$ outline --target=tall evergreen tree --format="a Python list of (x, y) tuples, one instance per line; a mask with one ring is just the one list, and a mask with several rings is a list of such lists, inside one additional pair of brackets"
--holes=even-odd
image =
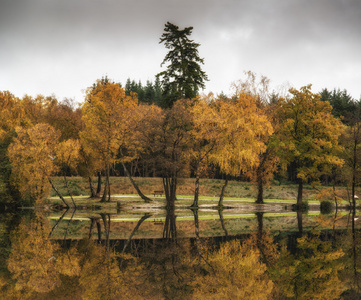
[(193, 98), (197, 95), (200, 88), (205, 88), (205, 81), (209, 79), (206, 74), (201, 68), (201, 64), (205, 64), (203, 58), (199, 58), (198, 49), (200, 45), (189, 38), (194, 27), (187, 27), (181, 30), (179, 27), (169, 22), (165, 24), (164, 32), (160, 40), (169, 51), (165, 57), (161, 65), (168, 63), (166, 70), (157, 74), (158, 79), (160, 76), (163, 89), (163, 107), (171, 107), (176, 100), (183, 98)]

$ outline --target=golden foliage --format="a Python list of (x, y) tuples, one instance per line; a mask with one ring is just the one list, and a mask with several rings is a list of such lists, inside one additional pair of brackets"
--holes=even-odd
[(270, 299), (273, 288), (273, 282), (268, 278), (266, 265), (260, 262), (260, 255), (258, 250), (254, 247), (249, 247), (249, 245), (241, 245), (239, 241), (234, 240), (229, 242), (222, 244), (219, 250), (214, 251), (208, 258), (207, 263), (203, 266), (207, 273), (205, 276), (197, 276), (194, 283), (194, 290), (193, 299)]
[(282, 121), (280, 128), (280, 141), (279, 145), (285, 159), (289, 162), (293, 161), (297, 163), (297, 177), (305, 181), (309, 179), (318, 178), (319, 175), (331, 172), (331, 166), (341, 166), (344, 162), (337, 155), (342, 148), (339, 144), (338, 140), (343, 128), (340, 120), (332, 116), (331, 111), (332, 108), (328, 101), (321, 101), (319, 94), (313, 94), (311, 91), (311, 86), (305, 86), (298, 90), (294, 89), (290, 89), (290, 93), (294, 96), (290, 99), (282, 99), (279, 103), (278, 114)]
[(48, 223), (43, 216), (38, 216), (35, 220), (29, 221), (23, 219), (18, 228), (11, 234), (12, 250), (8, 260), (8, 268), (16, 282), (16, 289), (21, 290), (27, 290), (34, 291), (38, 293), (46, 293), (53, 290), (61, 284), (60, 274), (74, 276), (80, 274), (79, 258), (76, 250), (72, 250), (64, 252), (60, 249), (59, 245), (47, 238), (50, 231)]
[(9, 147), (8, 154), (12, 167), (12, 182), (18, 187), (20, 192), (24, 195), (29, 194), (35, 197), (41, 197), (47, 194), (50, 188), (48, 181), (48, 178), (56, 171), (56, 167), (53, 161), (55, 154), (55, 150), (59, 136), (59, 134), (54, 128), (47, 124), (37, 124), (29, 129), (19, 128), (16, 130), (18, 135)]
[(56, 147), (56, 158), (55, 162), (63, 168), (68, 168), (71, 170), (75, 170), (80, 160), (80, 147), (81, 149), (80, 141), (78, 140), (69, 139), (62, 142)]
[(280, 259), (271, 272), (272, 277), (277, 284), (280, 294), (289, 298), (312, 299), (337, 299), (345, 289), (345, 285), (339, 278), (339, 272), (343, 269), (343, 265), (340, 259), (344, 254), (342, 250), (333, 249), (330, 241), (321, 241), (318, 232), (313, 232), (313, 235), (305, 235), (298, 239), (298, 249), (295, 255), (291, 255), (287, 250), (283, 251)]
[(271, 123), (265, 114), (257, 105), (257, 98), (251, 95), (245, 93), (241, 93), (234, 102), (220, 100), (215, 104), (221, 121), (221, 138), (219, 141), (219, 147), (216, 154), (212, 155), (211, 159), (220, 166), (222, 172), (232, 175), (238, 175), (241, 170), (246, 171), (256, 165), (259, 159), (258, 154), (264, 152), (266, 148), (264, 141), (264, 136), (268, 136), (273, 133), (273, 129)]
[[(81, 297), (85, 299), (141, 299), (140, 294), (141, 291), (137, 288), (139, 283), (139, 277), (142, 272), (142, 268), (135, 257), (127, 254), (123, 255), (117, 255), (103, 246), (92, 243), (89, 246), (87, 255), (83, 263), (79, 280), (80, 285), (83, 287), (84, 292)], [(120, 268), (118, 258), (125, 265), (122, 269)]]
[(115, 162), (120, 147), (126, 147), (130, 141), (125, 137), (129, 137), (129, 120), (132, 108), (136, 107), (138, 101), (135, 95), (127, 96), (124, 89), (118, 84), (111, 82), (98, 80), (94, 87), (88, 88), (86, 96), (86, 100), (82, 107), (82, 118), (85, 125), (84, 130), (80, 133), (81, 141), (85, 151), (92, 154), (91, 156), (101, 161), (105, 167), (109, 167), (110, 164)]

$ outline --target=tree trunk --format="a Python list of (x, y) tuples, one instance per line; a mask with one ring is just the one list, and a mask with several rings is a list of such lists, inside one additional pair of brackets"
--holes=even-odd
[(53, 232), (57, 227), (64, 217), (68, 211), (70, 209), (66, 209), (62, 215), (56, 223), (52, 228), (50, 233), (49, 234), (48, 238), (50, 238)]
[(256, 203), (258, 204), (262, 204), (264, 203), (263, 198), (263, 182), (262, 177), (257, 174), (257, 183), (258, 191)]
[(167, 213), (163, 231), (163, 238), (172, 239), (170, 240), (175, 241), (177, 236), (176, 224), (175, 207), (176, 190), (177, 184), (177, 178), (175, 175), (171, 178), (167, 177), (163, 177), (163, 184), (166, 197), (166, 203), (167, 201), (166, 207)]
[(228, 236), (228, 232), (225, 226), (223, 215), (223, 211), (220, 207), (218, 210), (218, 211), (221, 223), (222, 228), (224, 231), (226, 239)]
[(166, 205), (167, 209), (174, 209), (175, 205), (176, 193), (177, 184), (177, 180), (176, 176), (174, 176), (171, 178), (167, 177), (163, 177), (163, 185), (167, 203)]
[(356, 167), (354, 162), (354, 166), (352, 179), (351, 196), (353, 209), (355, 210), (356, 206), (355, 192), (356, 182)]
[(63, 197), (57, 189), (50, 178), (49, 179), (48, 178), (49, 182), (54, 190), (66, 206), (68, 209), (69, 207), (69, 206)]
[(355, 138), (353, 153), (353, 164), (352, 189), (352, 202), (353, 208), (355, 211), (356, 207), (355, 192), (356, 180), (356, 176), (357, 158), (357, 141)]
[(303, 227), (302, 212), (303, 211), (299, 210), (297, 212), (297, 219), (298, 223), (299, 235), (302, 236), (303, 234)]
[(68, 183), (66, 176), (66, 174), (64, 174), (64, 181), (65, 181), (68, 193), (72, 201), (74, 208), (76, 208), (76, 205), (74, 200), (72, 196), (69, 188)]
[(297, 208), (300, 209), (301, 209), (302, 205), (303, 191), (303, 180), (301, 179), (297, 180), (299, 181), (298, 191), (297, 200)]
[(96, 196), (96, 195), (92, 181), (92, 179), (90, 176), (88, 177), (90, 192), (90, 198), (95, 198)]
[(258, 225), (258, 229), (257, 234), (258, 242), (260, 242), (263, 236), (263, 214), (265, 213), (261, 212), (256, 212), (257, 221)]
[(127, 169), (124, 163), (122, 161), (122, 163), (124, 170), (125, 173), (131, 182), (133, 186), (137, 192), (140, 197), (147, 203), (151, 202), (153, 200), (149, 198), (142, 193), (138, 186), (133, 179), (131, 175)]
[(256, 203), (261, 204), (263, 204), (264, 203), (263, 198), (263, 187), (264, 183), (263, 178), (265, 170), (265, 166), (266, 162), (269, 157), (269, 155), (270, 151), (268, 147), (265, 152), (261, 155), (260, 162), (256, 170), (256, 178), (257, 188), (258, 190)]
[(110, 174), (110, 168), (109, 163), (107, 163), (106, 170), (106, 179), (104, 192), (102, 197), (101, 202), (110, 202), (110, 195), (111, 197), (110, 190), (110, 180), (109, 182)]
[(163, 231), (163, 238), (169, 239), (172, 241), (176, 241), (177, 236), (176, 221), (175, 211), (175, 207), (174, 206), (167, 209), (167, 211), (166, 218)]
[(128, 239), (124, 245), (122, 252), (123, 253), (124, 253), (130, 242), (132, 238), (139, 228), (142, 223), (151, 216), (150, 214), (146, 213), (138, 222), (136, 226), (133, 230), (131, 234)]
[(192, 205), (190, 206), (193, 208), (198, 208), (199, 192), (199, 165), (198, 163), (196, 170), (196, 176), (195, 185), (194, 200)]
[(223, 200), (225, 192), (225, 190), (228, 184), (228, 175), (226, 175), (225, 183), (224, 184), (222, 188), (220, 197), (218, 205), (218, 207), (221, 207), (219, 208), (223, 207)]
[(97, 186), (96, 197), (100, 197), (101, 189), (101, 172), (98, 172), (98, 181)]

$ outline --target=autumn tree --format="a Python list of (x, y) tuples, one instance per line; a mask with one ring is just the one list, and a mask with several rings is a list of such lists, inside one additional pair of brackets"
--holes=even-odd
[[(264, 137), (272, 134), (273, 130), (272, 126), (266, 115), (257, 105), (257, 98), (247, 93), (240, 93), (235, 101), (219, 100), (215, 103), (216, 108), (220, 116), (221, 122), (221, 138), (218, 145), (217, 151), (211, 155), (210, 160), (220, 168), (221, 172), (233, 176), (238, 176), (241, 172), (246, 172), (256, 165), (259, 160), (259, 154), (265, 151), (266, 147), (264, 141)], [(228, 181), (226, 178), (225, 184), (222, 190), (219, 205), (222, 207), (224, 191)]]
[(144, 146), (142, 151), (145, 158), (155, 166), (155, 174), (162, 178), (164, 190), (167, 201), (168, 208), (173, 207), (176, 196), (177, 182), (180, 174), (187, 172), (189, 159), (187, 152), (191, 147), (192, 143), (190, 132), (191, 130), (191, 117), (189, 111), (190, 100), (180, 100), (174, 103), (172, 108), (162, 110), (158, 107), (154, 106), (150, 106), (143, 112), (143, 116), (140, 122), (141, 125), (135, 134)]
[(279, 148), (283, 158), (286, 162), (295, 164), (299, 187), (298, 188), (297, 204), (300, 208), (302, 204), (302, 196), (303, 184), (310, 180), (318, 180), (322, 174), (327, 174), (331, 171), (331, 167), (335, 165), (343, 165), (343, 160), (336, 156), (340, 148), (338, 141), (341, 131), (341, 122), (331, 115), (332, 106), (328, 102), (320, 100), (320, 95), (311, 93), (311, 85), (300, 88), (300, 90), (290, 89), (293, 98), (280, 100), (277, 113), (281, 121), (279, 133)]
[(56, 153), (55, 162), (59, 167), (60, 170), (63, 174), (64, 180), (69, 194), (72, 200), (74, 207), (75, 203), (68, 186), (67, 175), (71, 174), (76, 172), (77, 166), (80, 160), (80, 150), (81, 146), (79, 140), (68, 139), (68, 140), (62, 142), (57, 146)]
[(184, 98), (189, 99), (194, 98), (198, 93), (199, 89), (205, 87), (205, 82), (208, 78), (205, 72), (201, 69), (201, 65), (205, 61), (199, 56), (198, 52), (199, 44), (190, 39), (190, 35), (192, 34), (193, 27), (187, 27), (183, 29), (179, 29), (177, 25), (167, 22), (165, 25), (164, 32), (160, 40), (160, 43), (164, 43), (165, 47), (169, 50), (162, 63), (162, 64), (169, 63), (166, 70), (161, 72), (156, 76), (161, 79), (163, 91), (163, 107), (170, 108), (176, 100)]
[(277, 102), (280, 97), (275, 91), (271, 92), (270, 89), (270, 79), (263, 75), (259, 76), (250, 70), (245, 72), (245, 78), (239, 80), (233, 84), (233, 88), (235, 91), (236, 95), (240, 93), (245, 93), (251, 95), (257, 99), (256, 103), (259, 108), (271, 123), (274, 130), (272, 134), (265, 134), (262, 136), (266, 149), (258, 154), (258, 160), (253, 168), (248, 170), (247, 175), (257, 186), (257, 196), (256, 203), (263, 203), (263, 194), (264, 186), (270, 182), (279, 164), (279, 158), (276, 152), (276, 143), (274, 143), (274, 137), (277, 131), (278, 125), (278, 119), (275, 112)]
[(361, 120), (354, 117), (353, 121), (350, 121), (348, 126), (345, 126), (344, 130), (342, 133), (340, 141), (341, 141), (341, 145), (345, 148), (340, 156), (344, 159), (345, 163), (345, 167), (343, 170), (344, 178), (347, 182), (351, 184), (351, 197), (353, 208), (357, 207), (356, 206), (356, 186), (358, 185), (361, 172)]
[(83, 127), (83, 122), (81, 116), (82, 111), (81, 110), (72, 99), (65, 99), (59, 102), (55, 97), (46, 97), (43, 101), (43, 113), (45, 122), (52, 126), (61, 133), (60, 139), (58, 140), (62, 141), (71, 139), (75, 140), (79, 139), (79, 134)]
[(212, 104), (205, 102), (208, 100), (206, 99), (199, 98), (194, 100), (189, 109), (191, 116), (192, 127), (191, 128), (192, 147), (190, 147), (188, 153), (195, 176), (195, 186), (194, 199), (192, 207), (198, 207), (199, 191), (199, 182), (201, 173), (209, 164), (210, 156), (211, 158), (213, 152), (217, 151), (219, 144), (222, 139), (223, 129), (222, 131), (220, 116), (216, 108)]
[(98, 81), (93, 87), (88, 88), (85, 101), (82, 107), (83, 117), (85, 128), (81, 133), (82, 144), (87, 151), (94, 152), (98, 158), (104, 165), (106, 177), (104, 192), (101, 201), (110, 201), (110, 184), (109, 180), (111, 165), (117, 160), (117, 156), (120, 147), (123, 147), (128, 142), (123, 139), (123, 134), (126, 129), (126, 124), (129, 108), (133, 107), (137, 105), (137, 99), (135, 95), (127, 96), (124, 89), (122, 89), (118, 83), (111, 82), (106, 78)]
[(25, 116), (25, 112), (21, 106), (20, 100), (8, 91), (0, 91), (0, 109), (1, 113), (0, 124), (0, 193), (1, 203), (8, 204), (12, 202), (12, 198), (10, 195), (17, 197), (17, 190), (10, 184), (11, 164), (8, 155), (8, 149), (16, 135), (15, 127), (23, 125), (24, 127), (27, 123)]
[(23, 196), (28, 195), (35, 199), (39, 197), (43, 197), (48, 194), (50, 188), (49, 181), (50, 177), (57, 169), (53, 161), (55, 157), (56, 148), (59, 137), (59, 133), (51, 126), (47, 124), (37, 124), (29, 129), (19, 128), (17, 130), (17, 136), (10, 146), (8, 154), (12, 167), (12, 181), (14, 185), (18, 187)]

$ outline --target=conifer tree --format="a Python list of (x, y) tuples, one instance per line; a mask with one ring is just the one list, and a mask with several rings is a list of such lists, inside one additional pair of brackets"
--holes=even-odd
[(164, 32), (160, 40), (169, 51), (165, 57), (161, 65), (168, 63), (166, 70), (157, 74), (158, 79), (160, 76), (163, 89), (163, 100), (162, 106), (167, 108), (172, 106), (175, 101), (182, 98), (192, 99), (198, 94), (199, 89), (205, 87), (205, 81), (209, 79), (206, 74), (201, 68), (201, 64), (205, 64), (203, 58), (199, 58), (198, 49), (200, 45), (189, 38), (194, 27), (187, 27), (183, 29), (179, 29), (179, 27), (169, 22), (165, 24)]

